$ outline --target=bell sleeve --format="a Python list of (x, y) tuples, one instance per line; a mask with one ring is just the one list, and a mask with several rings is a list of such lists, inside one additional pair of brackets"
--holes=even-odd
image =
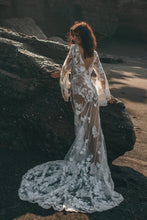
[(97, 76), (92, 79), (92, 81), (94, 86), (97, 92), (99, 101), (99, 106), (106, 106), (108, 102), (111, 98), (111, 97), (108, 81), (104, 70), (100, 61), (99, 56), (97, 52), (98, 51), (95, 51), (96, 55), (94, 63), (94, 71), (96, 75)]
[(64, 101), (68, 101), (67, 102), (69, 101), (70, 93), (70, 85), (69, 74), (71, 73), (70, 69), (71, 71), (72, 59), (72, 52), (73, 44), (70, 48), (70, 49), (66, 58), (62, 66), (60, 74), (60, 81), (61, 93), (64, 99)]

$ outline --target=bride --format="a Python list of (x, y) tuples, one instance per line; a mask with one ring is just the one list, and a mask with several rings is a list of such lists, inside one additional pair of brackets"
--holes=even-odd
[[(75, 135), (75, 140), (63, 160), (50, 161), (43, 164), (38, 165), (31, 169), (23, 176), (20, 187), (18, 192), (20, 199), (35, 203), (46, 209), (52, 207), (56, 210), (60, 211), (64, 209), (67, 211), (91, 213), (94, 212), (107, 210), (119, 205), (123, 200), (123, 196), (115, 191), (114, 190), (114, 186), (107, 160), (107, 156), (104, 138), (100, 120), (99, 106), (106, 106), (108, 102), (112, 103), (113, 99), (110, 93), (107, 79), (96, 50), (96, 39), (90, 26), (84, 22), (80, 22), (73, 25), (70, 29), (70, 36), (71, 44), (69, 52), (62, 67), (60, 74), (60, 83), (62, 95), (65, 101), (70, 99), (74, 113)], [(95, 71), (96, 77), (91, 77), (92, 71)]]

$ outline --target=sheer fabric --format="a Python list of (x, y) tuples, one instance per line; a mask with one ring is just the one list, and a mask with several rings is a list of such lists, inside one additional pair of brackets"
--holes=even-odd
[[(115, 191), (114, 190), (114, 186), (107, 160), (107, 156), (105, 143), (100, 121), (99, 106), (102, 105), (107, 105), (107, 101), (111, 98), (110, 94), (108, 82), (97, 52), (94, 50), (94, 59), (88, 69), (87, 69), (80, 53), (79, 47), (77, 44), (73, 44), (70, 48), (69, 52), (62, 67), (60, 80), (61, 92), (65, 101), (71, 100), (74, 113), (75, 135), (75, 139), (69, 150), (65, 156), (64, 160), (51, 161), (37, 166), (31, 169), (24, 175), (18, 192), (20, 199), (37, 203), (42, 207), (47, 209), (52, 207), (56, 210), (60, 211), (64, 209), (68, 211), (91, 213), (93, 212), (106, 210), (114, 207), (120, 204), (123, 200), (123, 196)], [(94, 79), (90, 76), (94, 68), (97, 77)]]

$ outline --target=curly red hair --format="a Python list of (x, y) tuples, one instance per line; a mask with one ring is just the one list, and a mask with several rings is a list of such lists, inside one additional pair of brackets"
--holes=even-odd
[(96, 39), (92, 29), (91, 28), (87, 23), (82, 21), (83, 22), (77, 22), (72, 26), (71, 26), (69, 34), (70, 41), (70, 45), (73, 44), (74, 44), (73, 36), (74, 34), (78, 34), (81, 39), (81, 46), (83, 47), (84, 51), (84, 58), (88, 57), (92, 57), (94, 53), (95, 48), (96, 50), (97, 44)]

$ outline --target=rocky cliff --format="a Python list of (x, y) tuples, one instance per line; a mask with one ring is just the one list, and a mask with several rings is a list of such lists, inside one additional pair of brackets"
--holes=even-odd
[(6, 19), (15, 17), (18, 18), (30, 17), (41, 27), (44, 32), (48, 37), (53, 36), (59, 36), (65, 38), (70, 26), (74, 23), (75, 20), (81, 21), (83, 20), (89, 23), (92, 27), (95, 33), (98, 40), (107, 38), (111, 38), (114, 36), (121, 38), (137, 39), (146, 41), (147, 37), (147, 27), (146, 23), (147, 17), (146, 8), (147, 10), (146, 0), (118, 0), (114, 1), (106, 0), (105, 1), (101, 0), (93, 0), (89, 1), (81, 0), (70, 1), (66, 0), (24, 0), (7, 0), (5, 1), (0, 1), (0, 16), (1, 22)]

